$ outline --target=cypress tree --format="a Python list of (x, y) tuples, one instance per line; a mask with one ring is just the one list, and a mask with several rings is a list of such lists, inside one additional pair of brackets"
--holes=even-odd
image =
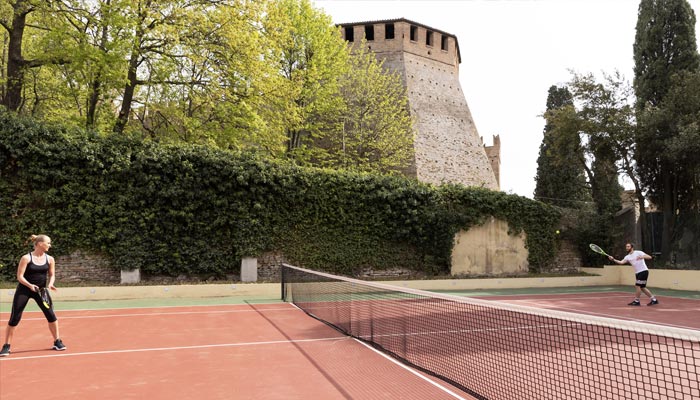
[(641, 182), (648, 191), (651, 198), (661, 209), (664, 216), (661, 251), (664, 258), (669, 258), (674, 230), (678, 212), (683, 206), (684, 191), (692, 186), (693, 177), (687, 174), (688, 167), (674, 159), (673, 153), (668, 151), (668, 144), (678, 136), (679, 132), (670, 119), (653, 117), (659, 114), (659, 108), (664, 106), (664, 99), (671, 89), (676, 75), (680, 73), (697, 71), (700, 66), (700, 57), (697, 51), (695, 28), (696, 17), (687, 0), (642, 0), (639, 8), (634, 47), (635, 72), (634, 85), (637, 102), (637, 108), (639, 125), (636, 139), (637, 145), (637, 166)]
[[(565, 87), (558, 87), (553, 85), (549, 89), (545, 117), (546, 121), (543, 140), (540, 147), (534, 197), (543, 202), (562, 207), (571, 208), (578, 208), (587, 197), (587, 189), (582, 160), (583, 162), (583, 152), (576, 122), (572, 93)], [(559, 113), (558, 123), (553, 122), (555, 113)]]

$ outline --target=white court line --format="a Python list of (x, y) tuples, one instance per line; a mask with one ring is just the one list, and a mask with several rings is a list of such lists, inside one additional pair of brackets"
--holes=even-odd
[[(151, 313), (125, 314), (114, 314), (94, 315), (72, 316), (63, 316), (61, 311), (55, 311), (61, 320), (68, 319), (82, 319), (105, 318), (132, 317), (155, 316), (180, 315), (195, 314), (216, 314), (239, 313), (256, 313), (260, 311), (264, 312), (269, 311), (295, 311), (291, 308), (274, 308), (276, 309), (254, 310), (250, 309), (242, 310), (228, 310), (206, 311), (191, 311), (173, 312)], [(42, 314), (42, 317), (30, 318), (24, 318), (21, 320), (45, 320)]]
[[(694, 330), (698, 330), (698, 328), (689, 326), (680, 325), (665, 323), (653, 320), (649, 320), (633, 318), (628, 317), (615, 314), (611, 314), (588, 311), (584, 311), (576, 309), (574, 309), (554, 306), (553, 309), (558, 310), (574, 312), (583, 315), (593, 315), (606, 317), (637, 322), (661, 326), (665, 326), (679, 328)], [(537, 304), (537, 301), (532, 301), (531, 304)], [(528, 303), (528, 301), (524, 301), (524, 303)], [(687, 309), (682, 311), (688, 311)]]
[[(559, 300), (563, 301), (572, 300), (592, 300), (590, 299), (602, 300), (614, 298), (625, 298), (633, 296), (633, 294), (617, 294), (613, 296), (597, 296), (593, 297), (591, 293), (591, 296), (581, 297), (547, 297), (540, 295), (533, 295), (526, 298), (520, 299), (508, 299), (508, 301), (517, 301), (522, 300), (530, 302), (535, 302), (545, 300), (554, 301)], [(488, 297), (482, 297), (480, 298), (488, 300)], [(509, 297), (508, 295), (504, 297)]]
[[(460, 396), (441, 384), (419, 373), (419, 372), (382, 352), (358, 339), (352, 337), (352, 339), (366, 347), (390, 361), (396, 365), (417, 376), (421, 379), (436, 387), (445, 392), (458, 399), (463, 400), (468, 400)], [(288, 303), (300, 311), (305, 312), (293, 303)], [(351, 338), (351, 336), (344, 336), (348, 338)]]
[[(481, 296), (462, 296), (465, 297), (472, 297), (487, 300), (494, 297), (505, 298), (509, 298), (519, 296), (523, 296), (528, 297), (522, 300), (534, 301), (539, 300), (589, 300), (593, 298), (598, 299), (605, 299), (623, 297), (628, 297), (634, 293), (613, 292), (615, 293), (605, 292), (597, 292), (585, 293), (574, 293), (577, 294), (589, 294), (585, 297), (563, 297), (567, 293), (542, 295), (536, 294), (521, 294), (503, 295)], [(509, 299), (509, 301), (516, 301), (519, 299)], [(557, 296), (555, 297), (546, 297), (548, 296)], [(601, 293), (604, 296), (600, 296)], [(615, 294), (613, 295), (607, 295), (609, 294)]]
[(181, 350), (232, 347), (268, 345), (283, 344), (305, 343), (309, 342), (330, 341), (347, 340), (351, 338), (345, 336), (334, 337), (314, 339), (285, 340), (275, 341), (233, 343), (206, 345), (189, 346), (154, 348), (136, 349), (124, 350), (115, 350), (88, 352), (74, 353), (62, 352), (58, 354), (34, 356), (25, 356), (2, 358), (0, 362), (17, 361), (31, 359), (38, 359), (60, 357), (68, 357), (94, 355), (132, 353)]
[[(248, 308), (252, 305), (287, 304), (281, 301), (276, 303), (260, 303), (238, 304), (210, 304), (188, 305), (175, 305), (153, 306), (144, 306), (132, 307), (128, 306), (122, 307), (98, 308), (72, 309), (55, 309), (55, 311), (63, 313), (66, 312), (76, 312), (99, 311), (124, 310), (147, 309), (177, 308), (194, 308), (217, 307), (233, 307)], [(25, 311), (25, 313), (40, 313), (40, 310), (33, 310), (31, 311)], [(0, 312), (0, 314), (10, 314), (10, 310), (5, 312)], [(112, 300), (103, 300), (107, 302)]]
[(434, 386), (457, 399), (464, 400), (468, 400), (463, 397), (452, 391), (446, 387), (421, 374), (417, 371), (413, 369), (393, 358), (358, 339), (353, 339), (357, 342), (364, 346), (388, 360), (398, 366), (413, 374), (423, 380)]
[[(248, 308), (240, 310), (226, 310), (204, 311), (182, 311), (151, 313), (125, 314), (80, 315), (73, 316), (69, 315), (63, 315), (64, 311), (56, 310), (56, 313), (59, 317), (59, 319), (81, 319), (104, 318), (141, 317), (169, 315), (205, 314), (219, 314), (242, 313), (277, 311), (296, 311), (291, 307), (286, 307), (282, 308), (270, 308), (258, 310), (255, 310)], [(26, 314), (37, 314), (42, 315), (39, 317), (22, 318), (23, 321), (43, 321), (45, 319), (41, 311), (30, 311)], [(97, 309), (95, 310), (83, 310), (86, 311), (104, 311), (101, 309)], [(117, 310), (128, 310), (128, 308), (116, 309)], [(107, 311), (111, 311), (113, 309), (104, 309)], [(1, 313), (4, 314), (11, 314), (9, 313)]]

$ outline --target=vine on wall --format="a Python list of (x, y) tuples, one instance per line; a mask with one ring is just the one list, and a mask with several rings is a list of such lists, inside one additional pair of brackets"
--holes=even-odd
[(62, 255), (77, 249), (105, 253), (117, 269), (139, 269), (148, 275), (226, 275), (233, 260), (273, 250), (282, 250), (289, 260), (304, 266), (351, 275), (365, 267), (377, 269), (404, 267), (435, 274), (448, 274), (454, 234), (492, 216), (507, 221), (514, 232), (526, 231), (531, 270), (543, 269), (554, 257), (558, 212), (549, 206), (520, 196), (457, 185), (432, 186), (408, 178), (372, 175), (301, 167), (265, 159), (253, 153), (235, 153), (194, 145), (164, 145), (121, 136), (93, 136), (0, 113), (0, 260), (0, 276), (12, 278), (18, 257), (29, 249), (24, 240), (32, 233), (47, 233), (55, 243), (53, 254)]

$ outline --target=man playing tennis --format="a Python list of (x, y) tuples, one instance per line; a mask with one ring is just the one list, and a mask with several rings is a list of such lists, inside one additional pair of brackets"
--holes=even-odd
[(609, 259), (617, 264), (622, 265), (628, 263), (634, 267), (636, 276), (636, 281), (635, 285), (636, 289), (635, 298), (633, 302), (628, 304), (632, 306), (640, 306), (640, 293), (642, 292), (650, 298), (650, 302), (646, 305), (649, 306), (660, 304), (656, 298), (646, 287), (649, 271), (645, 261), (653, 258), (649, 255), (641, 251), (635, 251), (633, 243), (627, 243), (625, 247), (628, 254), (621, 260), (616, 260), (613, 256), (608, 256)]

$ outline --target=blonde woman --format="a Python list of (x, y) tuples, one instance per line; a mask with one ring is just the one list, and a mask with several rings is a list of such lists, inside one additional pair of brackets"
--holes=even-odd
[(23, 256), (20, 260), (17, 271), (17, 279), (19, 283), (14, 295), (11, 314), (5, 335), (5, 342), (0, 351), (0, 357), (9, 356), (11, 343), (15, 329), (21, 320), (22, 314), (30, 298), (35, 300), (47, 319), (49, 328), (54, 340), (53, 349), (59, 351), (65, 350), (66, 348), (59, 336), (59, 326), (47, 288), (54, 291), (58, 289), (54, 286), (55, 276), (55, 260), (47, 253), (51, 246), (51, 239), (45, 235), (32, 235), (29, 239), (34, 245), (33, 251)]

